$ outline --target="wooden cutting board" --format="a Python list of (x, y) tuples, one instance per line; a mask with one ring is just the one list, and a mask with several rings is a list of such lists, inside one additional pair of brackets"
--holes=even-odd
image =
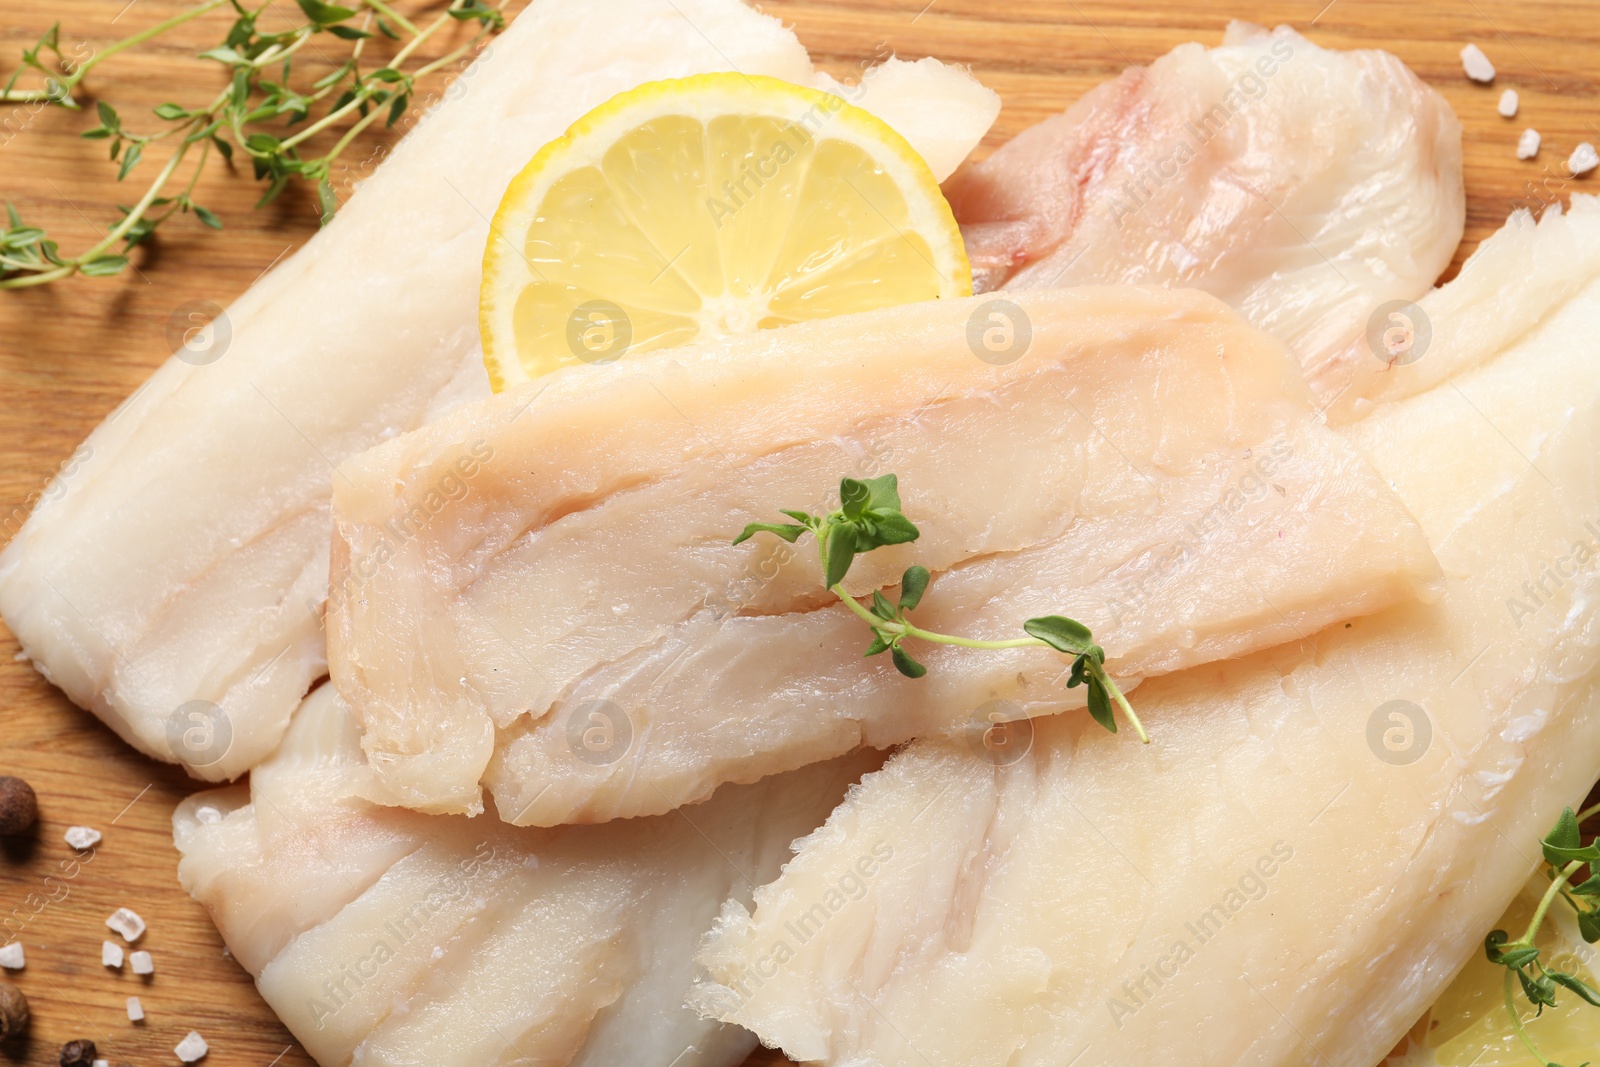
[[(1325, 46), (1388, 48), (1447, 96), (1466, 128), (1467, 236), (1456, 264), (1516, 206), (1600, 187), (1595, 178), (1565, 179), (1564, 160), (1580, 140), (1600, 141), (1600, 25), (1591, 0), (1231, 0), (1186, 0), (1150, 5), (1117, 0), (768, 0), (765, 9), (792, 23), (821, 66), (844, 78), (887, 48), (909, 58), (930, 54), (967, 65), (1005, 100), (984, 152), (1132, 64), (1144, 64), (1185, 40), (1215, 43), (1229, 18), (1292, 24)], [(204, 912), (178, 886), (168, 822), (175, 803), (197, 787), (179, 773), (136, 755), (91, 717), (77, 710), (13, 655), (16, 642), (4, 633), (0, 651), (0, 772), (24, 775), (39, 792), (42, 817), (38, 839), (0, 846), (0, 940), (21, 939), (30, 963), (15, 979), (29, 997), (35, 1017), (30, 1040), (0, 1050), (0, 1063), (54, 1064), (62, 1041), (90, 1037), (113, 1063), (174, 1064), (173, 1046), (193, 1027), (213, 1045), (207, 1067), (302, 1067), (311, 1063), (256, 995), (247, 974), (232, 962)], [(0, 294), (0, 528), (7, 537), (34, 494), (85, 435), (168, 355), (170, 318), (188, 300), (229, 301), (315, 230), (315, 202), (296, 191), (262, 212), (251, 210), (257, 187), (217, 165), (200, 184), (196, 196), (226, 221), (220, 236), (185, 220), (170, 227), (123, 277)], [(54, 231), (66, 248), (82, 247), (130, 196), (116, 185), (98, 144), (76, 136), (95, 123), (88, 115), (0, 108), (0, 196), (14, 201), (30, 221)], [(168, 100), (193, 100), (217, 91), (218, 68), (193, 56), (221, 39), (222, 16), (211, 16), (100, 66), (87, 86), (130, 116)], [(14, 68), (16, 54), (60, 18), (64, 50), (98, 49), (185, 9), (178, 0), (6, 0), (0, 10), (0, 85)], [(104, 918), (122, 904), (138, 910), (151, 926), (141, 945), (155, 953), (156, 975), (146, 980), (107, 971), (98, 963)], [(1470, 83), (1457, 56), (1467, 41), (1481, 45), (1501, 72), (1492, 88)], [(72, 823), (99, 827), (106, 835), (91, 861), (73, 865), (61, 833)], [(1517, 161), (1513, 146), (1525, 125), (1541, 130), (1545, 147), (1534, 161)], [(1495, 104), (1505, 87), (1521, 93), (1521, 113), (1513, 121), (1498, 117)], [(149, 1021), (130, 1025), (123, 1010), (127, 995), (141, 996)], [(373, 135), (349, 154), (367, 161), (384, 138)], [(358, 164), (340, 178), (345, 186), (364, 172)]]

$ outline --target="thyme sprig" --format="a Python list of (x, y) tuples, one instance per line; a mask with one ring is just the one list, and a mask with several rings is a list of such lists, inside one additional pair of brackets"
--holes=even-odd
[(1089, 627), (1061, 615), (1029, 619), (1022, 625), (1027, 637), (1004, 640), (980, 640), (926, 630), (914, 625), (906, 614), (918, 607), (932, 579), (928, 569), (916, 564), (902, 574), (898, 599), (892, 602), (880, 591), (873, 592), (866, 606), (844, 591), (841, 584), (856, 556), (877, 548), (916, 541), (920, 530), (902, 513), (896, 474), (869, 479), (842, 478), (840, 485), (840, 508), (820, 517), (798, 510), (779, 509), (792, 523), (749, 523), (734, 541), (735, 546), (758, 533), (771, 533), (792, 544), (808, 532), (815, 537), (826, 587), (868, 624), (874, 636), (865, 653), (866, 657), (888, 652), (899, 673), (915, 680), (928, 672), (903, 646), (908, 639), (978, 649), (1049, 647), (1073, 657), (1068, 687), (1086, 686), (1088, 708), (1095, 721), (1114, 734), (1118, 728), (1114, 708), (1120, 708), (1139, 739), (1146, 744), (1150, 738), (1123, 693), (1104, 669), (1105, 651), (1095, 643)]
[[(350, 7), (318, 0), (296, 0), (306, 21), (279, 32), (264, 32), (257, 23), (271, 1), (250, 9), (239, 0), (208, 0), (75, 63), (61, 52), (59, 22), (21, 56), (21, 63), (0, 92), (0, 104), (50, 106), (82, 111), (78, 90), (92, 69), (117, 54), (223, 7), (235, 16), (222, 42), (198, 55), (225, 68), (227, 83), (210, 99), (190, 106), (167, 102), (152, 110), (158, 124), (150, 133), (129, 127), (112, 104), (96, 102), (98, 125), (81, 136), (107, 142), (119, 183), (130, 177), (151, 147), (167, 141), (173, 150), (134, 203), (119, 206), (120, 217), (101, 240), (68, 257), (42, 228), (27, 225), (8, 201), (6, 229), (0, 230), (0, 290), (37, 286), (74, 275), (109, 276), (128, 266), (127, 254), (176, 213), (191, 213), (208, 228), (222, 229), (222, 219), (192, 198), (211, 152), (231, 161), (236, 151), (249, 160), (255, 179), (267, 185), (256, 207), (273, 202), (294, 179), (314, 184), (324, 225), (338, 209), (338, 197), (331, 180), (333, 164), (365, 129), (381, 118), (392, 127), (410, 106), (418, 80), (471, 54), (481, 39), (505, 27), (503, 13), (483, 0), (454, 0), (432, 21), (420, 26), (381, 0), (348, 0)], [(336, 68), (304, 88), (295, 88), (295, 54), (323, 35), (344, 42), (349, 52)], [(411, 65), (418, 50), (446, 25), (476, 21), (480, 31), (467, 43), (434, 60)], [(370, 70), (363, 67), (365, 42), (378, 34), (401, 43), (391, 60)], [(306, 155), (305, 144), (319, 133), (343, 129), (325, 153)], [(19, 79), (29, 70), (39, 73), (42, 87), (18, 88)]]
[[(1582, 938), (1592, 944), (1600, 940), (1600, 877), (1593, 865), (1600, 863), (1600, 843), (1583, 844), (1579, 825), (1600, 810), (1598, 805), (1577, 814), (1568, 806), (1553, 829), (1541, 842), (1545, 875), (1551, 880), (1522, 936), (1512, 941), (1505, 930), (1493, 930), (1485, 940), (1485, 954), (1491, 963), (1505, 967), (1503, 998), (1515, 1036), (1543, 1067), (1562, 1067), (1542, 1054), (1521, 1020), (1514, 993), (1517, 984), (1538, 1015), (1547, 1007), (1556, 1007), (1557, 988), (1568, 990), (1589, 1004), (1600, 1007), (1600, 993), (1577, 976), (1546, 966), (1535, 940), (1553, 905), (1560, 899), (1573, 909)], [(1573, 882), (1576, 876), (1587, 867), (1591, 875), (1580, 883)], [(1589, 1067), (1588, 1060), (1579, 1067)]]

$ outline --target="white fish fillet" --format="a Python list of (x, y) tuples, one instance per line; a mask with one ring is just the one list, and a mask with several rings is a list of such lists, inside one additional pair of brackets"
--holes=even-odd
[[(39, 671), (148, 755), (183, 762), (200, 778), (235, 777), (273, 750), (301, 696), (326, 667), (320, 614), (326, 591), (331, 467), (351, 455), (423, 422), (450, 400), (488, 390), (477, 352), (478, 286), (489, 221), (508, 182), (537, 150), (587, 110), (645, 81), (731, 68), (806, 83), (817, 77), (803, 47), (778, 21), (729, 0), (535, 0), (446, 93), (446, 100), (410, 134), (324, 231), (231, 306), (206, 366), (174, 357), (89, 438), (74, 474), (36, 511), (0, 559), (0, 611)], [(915, 65), (893, 61), (845, 92), (865, 105), (905, 113), (904, 93), (939, 111), (944, 123), (931, 140), (912, 130), (946, 174), (989, 128), (999, 99), (963, 72), (926, 59)], [(211, 734), (196, 752), (179, 743), (191, 721)]]
[[(1285, 26), (1272, 31), (1234, 22), (1217, 49), (1190, 43), (1089, 93), (1064, 113), (1025, 131), (984, 161), (956, 176), (946, 188), (963, 229), (979, 290), (1124, 282), (1197, 287), (1213, 293), (1288, 344), (1323, 382), (1322, 366), (1387, 301), (1420, 297), (1449, 263), (1465, 226), (1460, 126), (1447, 102), (1387, 52), (1323, 50)], [(1319, 404), (1334, 398), (1341, 383), (1331, 381)]]
[[(1331, 421), (1346, 422), (1372, 411), (1373, 405), (1417, 395), (1509, 346), (1575, 297), (1600, 271), (1600, 245), (1592, 239), (1600, 223), (1600, 201), (1589, 195), (1574, 196), (1566, 214), (1555, 204), (1537, 223), (1527, 211), (1519, 211), (1463, 264), (1457, 281), (1428, 296), (1412, 309), (1398, 309), (1376, 325), (1383, 330), (1399, 330), (1407, 343), (1398, 358), (1390, 358), (1381, 341), (1375, 347), (1365, 335), (1357, 337), (1319, 369), (1312, 383), (1316, 394), (1339, 397), (1326, 411)], [(1521, 280), (1513, 287), (1502, 285), (1507, 277)], [(1495, 292), (1493, 300), (1483, 299), (1484, 292)]]
[[(1543, 312), (1504, 331), (1450, 331), (1459, 348), (1435, 353), (1450, 369), (1437, 386), (1380, 407), (1348, 431), (1422, 523), (1446, 573), (1446, 593), (1435, 605), (1406, 604), (1281, 650), (1149, 681), (1137, 693), (1156, 741), (1145, 751), (1065, 717), (1040, 721), (1029, 757), (1002, 768), (940, 743), (917, 742), (865, 781), (772, 885), (757, 891), (754, 916), (730, 904), (702, 955), (709, 977), (694, 999), (716, 1017), (744, 1024), (795, 1059), (856, 1067), (955, 1062), (969, 1066), (1184, 1064), (1188, 1067), (1368, 1067), (1382, 1058), (1472, 953), (1532, 870), (1539, 837), (1600, 773), (1600, 732), (1596, 728), (1600, 570), (1600, 274), (1587, 268)], [(1421, 301), (1439, 323), (1448, 310), (1481, 302), (1525, 310), (1546, 280), (1517, 270), (1543, 241), (1600, 243), (1600, 203), (1580, 199), (1569, 221), (1516, 219), (1480, 252), (1473, 272)], [(860, 900), (840, 901), (827, 892), (856, 861), (881, 845), (893, 850)]]
[[(1411, 596), (1436, 573), (1418, 528), (1357, 454), (1314, 420), (1297, 366), (1282, 346), (1200, 292), (1127, 287), (1014, 293), (1031, 324), (1031, 345), (1019, 360), (999, 367), (975, 357), (969, 324), (986, 315), (983, 298), (886, 309), (552, 376), (467, 407), (345, 463), (337, 479), (329, 643), (333, 679), (361, 718), (379, 799), (429, 811), (477, 811), (487, 783), (503, 817), (518, 824), (553, 825), (661, 812), (702, 798), (723, 781), (749, 781), (869, 744), (880, 748), (933, 732), (961, 731), (979, 710), (1007, 700), (1002, 719), (1082, 705), (1058, 653), (1038, 648), (983, 653), (925, 646), (928, 678), (904, 679), (885, 658), (863, 660), (867, 628), (823, 588), (813, 542), (791, 547), (767, 535), (733, 546), (745, 522), (779, 520), (782, 506), (824, 512), (842, 474), (896, 472), (919, 541), (862, 557), (849, 579), (858, 594), (893, 584), (914, 560), (938, 575), (917, 614), (923, 627), (993, 639), (1019, 635), (1025, 619), (1061, 611), (1088, 623), (1125, 680), (1264, 648)], [(599, 710), (616, 730), (605, 758), (577, 758), (572, 724)]]
[(301, 706), (280, 750), (253, 771), (251, 784), (189, 797), (173, 817), (182, 883), (211, 913), (234, 955), (254, 976), (266, 1001), (323, 1067), (354, 1063), (395, 1067), (498, 1067), (511, 1064), (666, 1067), (715, 1067), (740, 1063), (755, 1044), (748, 1032), (700, 1019), (683, 1007), (695, 944), (726, 897), (748, 900), (751, 888), (775, 877), (793, 839), (815, 828), (858, 775), (882, 762), (865, 752), (751, 786), (731, 787), (703, 806), (654, 819), (549, 831), (511, 829), (492, 819), (465, 820), (376, 807), (354, 797), (365, 775), (355, 722), (331, 686), (323, 686)]

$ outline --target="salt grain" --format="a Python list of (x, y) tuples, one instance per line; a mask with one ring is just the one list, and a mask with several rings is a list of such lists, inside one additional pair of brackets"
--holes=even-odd
[(1468, 44), (1461, 50), (1460, 55), (1464, 71), (1471, 80), (1485, 83), (1493, 81), (1496, 73), (1493, 64), (1476, 44)]
[(137, 997), (128, 997), (126, 1000), (126, 1007), (129, 1020), (135, 1022), (144, 1021), (145, 1015), (140, 999)]
[(0, 967), (12, 970), (22, 969), (26, 964), (24, 949), (21, 943), (13, 942), (0, 948)]
[(1530, 128), (1524, 130), (1518, 141), (1517, 150), (1517, 157), (1524, 160), (1534, 158), (1538, 153), (1541, 142), (1541, 136), (1537, 130)]
[(86, 850), (92, 848), (102, 839), (102, 835), (98, 830), (84, 826), (72, 826), (65, 832), (64, 839), (73, 848), (79, 850)]
[(208, 1045), (200, 1034), (196, 1031), (190, 1031), (174, 1050), (180, 1060), (186, 1063), (196, 1062), (205, 1056), (208, 1051)]
[(1498, 103), (1497, 110), (1502, 117), (1511, 118), (1517, 114), (1519, 106), (1519, 99), (1518, 94), (1515, 90), (1507, 89), (1502, 94)]
[(1600, 154), (1590, 142), (1582, 142), (1575, 148), (1568, 161), (1568, 167), (1573, 176), (1582, 175), (1600, 165)]
[(102, 966), (120, 969), (124, 963), (124, 950), (120, 945), (106, 939), (102, 944)]
[(130, 909), (123, 907), (117, 909), (106, 921), (106, 925), (114, 931), (118, 933), (128, 942), (135, 942), (146, 932), (146, 924), (138, 914)]
[(149, 951), (136, 951), (130, 954), (129, 959), (132, 972), (137, 975), (148, 975), (153, 973), (153, 957)]
[(110, 1067), (109, 1061), (104, 1059), (97, 1059), (92, 1062), (92, 1067)]

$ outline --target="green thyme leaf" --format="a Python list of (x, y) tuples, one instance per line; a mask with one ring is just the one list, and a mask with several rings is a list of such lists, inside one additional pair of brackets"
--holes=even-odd
[(119, 172), (117, 177), (119, 181), (125, 179), (139, 161), (142, 155), (142, 144), (138, 142), (133, 142), (123, 157)]
[(840, 583), (847, 574), (857, 550), (857, 544), (854, 526), (846, 522), (835, 522), (828, 527), (826, 541), (825, 587), (832, 589)]
[(741, 533), (731, 544), (737, 545), (748, 539), (756, 533), (761, 532), (773, 533), (790, 543), (794, 543), (797, 539), (807, 531), (807, 527), (791, 524), (752, 523), (747, 525)]
[(119, 273), (128, 266), (128, 260), (125, 256), (117, 255), (106, 255), (84, 262), (79, 268), (83, 274), (92, 277), (112, 276)]
[(1555, 983), (1575, 993), (1590, 1005), (1600, 1007), (1600, 993), (1575, 976), (1564, 972), (1553, 970), (1548, 970), (1544, 973)]
[(317, 189), (320, 211), (320, 223), (324, 226), (331, 222), (338, 209), (338, 200), (330, 182), (325, 177), (318, 182)]
[(875, 632), (873, 640), (864, 654), (864, 658), (877, 655), (890, 648), (890, 644), (884, 639), (882, 635)]
[(1600, 845), (1582, 846), (1579, 826), (1573, 808), (1567, 807), (1556, 825), (1541, 843), (1546, 861), (1559, 867), (1576, 860), (1586, 863), (1600, 861)]
[(867, 484), (859, 480), (846, 477), (841, 480), (840, 488), (841, 510), (844, 517), (853, 521), (858, 520), (864, 515), (871, 501), (871, 489)]
[(912, 542), (918, 539), (920, 532), (916, 526), (903, 515), (897, 512), (888, 512), (872, 509), (867, 513), (866, 520), (870, 523), (872, 547), (878, 547)]
[(1095, 721), (1111, 733), (1116, 733), (1118, 729), (1113, 712), (1110, 697), (1097, 676), (1091, 675), (1088, 680), (1087, 697), (1088, 710)]
[(909, 678), (915, 679), (923, 677), (927, 672), (927, 668), (915, 660), (897, 644), (890, 647), (891, 655), (894, 665), (901, 674)]
[(902, 576), (898, 606), (901, 612), (909, 611), (916, 608), (924, 594), (931, 580), (929, 570), (919, 565), (915, 565), (905, 570)]
[(869, 479), (864, 482), (869, 491), (869, 506), (873, 509), (899, 512), (902, 508), (897, 483), (897, 475), (890, 473), (873, 479)]
[(1074, 655), (1084, 655), (1092, 646), (1092, 634), (1088, 627), (1072, 619), (1060, 616), (1047, 616), (1027, 620), (1022, 627), (1026, 633), (1045, 642), (1059, 651)]

